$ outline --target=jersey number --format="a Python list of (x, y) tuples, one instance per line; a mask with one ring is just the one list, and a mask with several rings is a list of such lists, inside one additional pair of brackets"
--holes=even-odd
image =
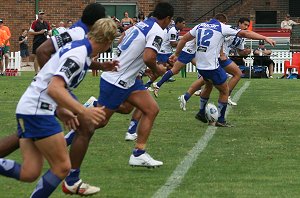
[(138, 36), (139, 32), (137, 29), (133, 29), (135, 30), (132, 30), (129, 34), (125, 36), (120, 44), (119, 49), (123, 50), (122, 51), (126, 50), (137, 36)]
[(204, 29), (199, 29), (198, 31), (197, 40), (197, 44), (198, 48), (200, 46), (205, 47), (209, 47), (210, 43), (210, 40), (208, 39), (212, 38), (213, 34), (213, 31), (209, 29), (203, 30)]

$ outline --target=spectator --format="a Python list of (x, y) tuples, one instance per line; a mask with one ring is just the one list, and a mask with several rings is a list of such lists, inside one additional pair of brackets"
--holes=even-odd
[(139, 12), (137, 21), (140, 22), (145, 20), (144, 12)]
[(68, 20), (66, 25), (66, 29), (69, 29), (73, 24), (72, 20)]
[(0, 29), (0, 75), (3, 76), (4, 74), (3, 63), (2, 58), (3, 60), (3, 55), (5, 43), (6, 39), (7, 41), (8, 36), (6, 32), (6, 31)]
[(30, 66), (29, 63), (29, 58), (28, 41), (28, 36), (27, 38), (28, 31), (25, 29), (24, 28), (22, 34), (19, 38), (20, 52), (22, 58), (22, 62), (26, 62), (26, 65), (23, 65), (23, 67), (26, 66)]
[(300, 23), (298, 23), (290, 19), (290, 15), (288, 13), (285, 18), (286, 19), (282, 21), (281, 24), (281, 28), (283, 29), (287, 29), (292, 30), (293, 26), (295, 25), (299, 25)]
[(66, 31), (65, 24), (63, 21), (60, 21), (57, 28), (56, 29), (56, 25), (54, 24), (51, 25), (52, 28), (51, 35), (54, 36), (58, 35), (65, 32)]
[(131, 18), (130, 19), (127, 11), (124, 12), (124, 17), (121, 21), (121, 26), (122, 26), (124, 30), (126, 30), (132, 26), (133, 25), (133, 21)]
[(31, 27), (28, 33), (30, 34), (28, 35), (32, 35), (34, 36), (33, 40), (33, 44), (32, 53), (34, 57), (34, 67), (36, 74), (38, 73), (39, 69), (39, 65), (36, 58), (36, 50), (41, 44), (47, 40), (47, 36), (49, 36), (51, 28), (48, 22), (44, 20), (44, 14), (45, 14), (43, 10), (39, 10), (38, 15), (38, 19), (34, 21), (31, 25)]
[(134, 25), (138, 22), (138, 18), (136, 16), (132, 18), (133, 22), (133, 26)]
[(3, 54), (5, 58), (5, 64), (7, 68), (9, 61), (10, 44), (9, 39), (11, 38), (11, 34), (10, 29), (6, 26), (4, 24), (2, 19), (0, 19), (0, 29), (5, 31), (6, 32), (8, 37), (7, 38), (4, 42)]
[(259, 47), (255, 50), (254, 50), (253, 54), (261, 57), (255, 57), (254, 60), (254, 65), (258, 65), (267, 66), (269, 71), (269, 78), (273, 79), (273, 69), (275, 64), (274, 63), (272, 59), (270, 59), (270, 54), (271, 56), (272, 51), (265, 48), (264, 41), (265, 40), (260, 40), (259, 43)]

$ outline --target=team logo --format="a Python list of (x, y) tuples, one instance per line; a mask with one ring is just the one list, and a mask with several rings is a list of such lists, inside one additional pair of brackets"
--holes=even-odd
[(68, 58), (60, 70), (60, 72), (66, 73), (65, 74), (68, 79), (70, 79), (71, 76), (79, 69), (80, 69), (80, 66), (73, 60), (69, 58)]
[(158, 52), (160, 50), (163, 39), (159, 36), (156, 36), (152, 44), (154, 47), (158, 49)]
[(176, 40), (176, 34), (171, 34), (171, 39), (169, 40)]

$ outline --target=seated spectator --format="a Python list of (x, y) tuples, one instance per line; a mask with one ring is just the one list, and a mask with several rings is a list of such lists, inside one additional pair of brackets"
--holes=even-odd
[(275, 65), (272, 59), (270, 59), (270, 54), (271, 56), (272, 51), (265, 48), (264, 41), (262, 40), (259, 41), (259, 46), (258, 48), (254, 50), (253, 54), (257, 56), (254, 59), (254, 65), (267, 66), (269, 71), (269, 78), (273, 78), (273, 73), (274, 65)]
[(287, 29), (292, 30), (293, 26), (295, 25), (299, 25), (300, 23), (298, 23), (290, 19), (290, 15), (288, 13), (285, 18), (286, 19), (282, 21), (281, 24), (281, 28), (283, 29)]
[(26, 64), (21, 66), (23, 66), (23, 67), (27, 66), (31, 66), (29, 64), (29, 58), (28, 41), (28, 36), (27, 38), (28, 31), (25, 29), (24, 29), (21, 36), (19, 37), (20, 53), (22, 58), (22, 62), (26, 62)]

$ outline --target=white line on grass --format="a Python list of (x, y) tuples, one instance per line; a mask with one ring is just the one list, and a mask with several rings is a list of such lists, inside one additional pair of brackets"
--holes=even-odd
[[(204, 135), (200, 138), (196, 144), (189, 152), (184, 158), (181, 162), (176, 168), (166, 182), (152, 197), (155, 198), (166, 198), (179, 186), (181, 182), (188, 170), (192, 167), (193, 163), (198, 157), (200, 153), (204, 150), (210, 140), (214, 135), (217, 129), (217, 127), (208, 126), (208, 127)], [(249, 87), (250, 83), (250, 81), (246, 81), (244, 84), (234, 96), (233, 99), (234, 101), (238, 101), (245, 90)], [(229, 107), (227, 111), (226, 112), (226, 117), (229, 112), (230, 112), (231, 108), (232, 107), (228, 106)]]

